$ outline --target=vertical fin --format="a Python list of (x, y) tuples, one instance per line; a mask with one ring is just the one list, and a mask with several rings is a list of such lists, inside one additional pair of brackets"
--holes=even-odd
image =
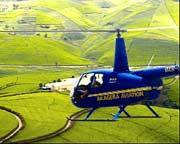
[(128, 60), (127, 57), (125, 43), (123, 38), (118, 37), (116, 38), (115, 51), (114, 66), (114, 71), (121, 72), (129, 72)]

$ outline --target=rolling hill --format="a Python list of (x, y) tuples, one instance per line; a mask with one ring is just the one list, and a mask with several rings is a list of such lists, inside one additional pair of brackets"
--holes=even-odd
[[(64, 126), (66, 122), (66, 117), (82, 109), (74, 107), (70, 102), (69, 92), (47, 92), (39, 90), (39, 85), (74, 76), (78, 76), (83, 72), (93, 68), (65, 68), (55, 66), (69, 64), (67, 65), (94, 64), (113, 65), (114, 53), (114, 41), (117, 35), (109, 33), (51, 33), (40, 32), (36, 33), (0, 33), (0, 73), (0, 106), (4, 106), (22, 115), (25, 123), (24, 128), (18, 132), (15, 136), (8, 140), (7, 143), (16, 142), (32, 139), (46, 135), (56, 131)], [(27, 0), (23, 1), (10, 0), (8, 1), (0, 0), (0, 30), (54, 30), (77, 29), (105, 29), (128, 28), (150, 27), (161, 26), (174, 26), (179, 25), (179, 0), (138, 0), (134, 1), (130, 0), (55, 0), (51, 1), (47, 0)], [(163, 117), (156, 119), (121, 119), (116, 122), (76, 122), (72, 128), (61, 135), (38, 142), (49, 143), (100, 142), (122, 142), (129, 143), (133, 142), (140, 143), (179, 143), (179, 80), (169, 87), (165, 87), (161, 95), (164, 95), (166, 99), (162, 99), (162, 104), (158, 106), (154, 101), (153, 108)], [(129, 59), (130, 66), (139, 65), (147, 65), (152, 56), (154, 56), (152, 63), (158, 65), (179, 63), (179, 30), (155, 30), (151, 31), (124, 33), (123, 36), (126, 40), (127, 51)], [(5, 135), (17, 126), (17, 121), (10, 113), (0, 110), (0, 125), (0, 138)], [(91, 118), (112, 118), (111, 112), (115, 113), (118, 109), (115, 107), (110, 108), (100, 108), (93, 114)], [(151, 115), (144, 106), (139, 104), (127, 107), (128, 112), (132, 115)], [(173, 79), (163, 79), (167, 83)], [(54, 65), (52, 66), (41, 66), (43, 65)], [(84, 118), (84, 114), (79, 118)], [(171, 109), (176, 107), (178, 109)]]
[(76, 47), (61, 41), (54, 40), (50, 38), (44, 38), (36, 36), (32, 37), (12, 36), (5, 36), (1, 38), (0, 51), (0, 58), (1, 64), (49, 64), (53, 65), (58, 64), (89, 64), (93, 63), (84, 58), (80, 57), (79, 52), (80, 54), (80, 50), (76, 48)]
[[(152, 107), (162, 116), (161, 118), (137, 119), (121, 119), (116, 122), (76, 122), (73, 128), (59, 136), (38, 142), (43, 143), (53, 143), (60, 142), (64, 143), (71, 142), (136, 142), (151, 142), (161, 143), (159, 142), (177, 143), (179, 140), (179, 110), (164, 108), (156, 107)], [(67, 93), (38, 93), (34, 94), (29, 94), (18, 96), (0, 98), (1, 105), (8, 107), (22, 114), (25, 120), (25, 128), (20, 131), (16, 136), (8, 141), (6, 142), (16, 142), (30, 139), (45, 135), (54, 132), (60, 128), (63, 127), (66, 121), (66, 117), (79, 110), (72, 105), (69, 100), (69, 96), (67, 96)], [(111, 112), (115, 112), (119, 109), (115, 108), (101, 108), (94, 113), (91, 118), (112, 118)], [(135, 115), (152, 115), (143, 105), (137, 105), (135, 106), (129, 106), (127, 109), (130, 114)], [(85, 115), (81, 116), (82, 119)]]
[[(179, 111), (177, 110), (168, 109), (162, 108), (158, 108), (154, 107), (156, 111), (160, 113), (163, 118), (157, 119), (120, 119), (116, 122), (77, 122), (73, 128), (69, 131), (61, 135), (54, 138), (43, 141), (44, 142), (56, 143), (57, 142), (68, 143), (76, 141), (83, 143), (92, 143), (96, 142), (99, 143), (103, 142), (110, 143), (175, 143), (179, 141), (178, 122)], [(114, 112), (114, 113), (119, 110), (116, 108), (102, 108), (97, 110), (91, 118), (100, 118), (98, 119), (105, 118), (112, 118), (111, 113)], [(131, 106), (126, 109), (133, 115), (151, 115), (147, 110), (145, 106), (139, 105)]]
[(13, 130), (15, 127), (16, 129), (16, 127), (18, 123), (16, 119), (12, 114), (7, 112), (3, 110), (0, 110), (0, 121), (1, 125), (6, 125), (3, 127), (1, 127), (0, 132), (0, 137), (4, 136), (9, 133), (9, 131)]
[[(43, 30), (68, 29), (104, 29), (131, 28), (162, 26), (172, 26), (179, 25), (179, 1), (171, 0), (151, 0), (153, 1), (143, 0), (134, 1), (124, 0), (120, 1), (116, 0), (102, 0), (98, 1), (70, 0), (64, 1), (58, 0), (50, 2), (47, 0), (29, 0), (24, 2), (19, 1), (14, 3), (18, 6), (16, 7), (11, 4), (1, 2), (1, 7), (6, 6), (9, 8), (0, 13), (0, 30), (10, 30), (14, 29), (19, 30), (39, 29)], [(15, 35), (0, 35), (1, 64), (52, 64), (56, 63), (65, 64), (91, 64), (91, 61), (107, 65), (113, 65), (114, 43), (115, 35), (106, 33), (82, 33), (78, 34), (72, 33), (67, 34), (55, 33), (47, 33), (26, 34), (18, 33)], [(132, 32), (123, 35), (126, 41), (130, 65), (146, 65), (153, 54), (155, 57), (152, 64), (168, 64), (179, 63), (179, 49), (179, 34), (178, 30), (159, 30), (140, 32)], [(168, 53), (168, 57), (165, 59), (163, 58)]]

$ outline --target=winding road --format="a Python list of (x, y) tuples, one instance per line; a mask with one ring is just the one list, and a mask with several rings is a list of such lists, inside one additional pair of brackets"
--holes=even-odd
[(47, 139), (52, 138), (61, 134), (72, 128), (75, 122), (76, 121), (72, 121), (75, 120), (80, 116), (85, 113), (89, 111), (91, 109), (84, 109), (82, 110), (77, 112), (70, 116), (71, 120), (67, 120), (66, 124), (64, 125), (65, 126), (56, 131), (49, 134), (45, 135), (30, 139), (19, 141), (14, 142), (16, 143), (20, 143), (18, 144), (25, 143), (31, 143)]
[(11, 110), (11, 109), (4, 107), (0, 106), (0, 109), (7, 112), (12, 114), (17, 120), (18, 121), (18, 125), (15, 127), (17, 128), (15, 128), (9, 132), (9, 133), (2, 137), (0, 137), (0, 143), (2, 143), (8, 140), (13, 137), (22, 129), (23, 129), (24, 125), (24, 120), (22, 116), (16, 112)]

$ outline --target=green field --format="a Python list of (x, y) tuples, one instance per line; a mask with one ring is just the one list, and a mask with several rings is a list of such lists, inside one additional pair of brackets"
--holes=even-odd
[[(71, 115), (75, 112), (79, 111), (81, 109), (78, 109), (71, 104), (69, 96), (69, 92), (58, 93), (54, 92), (42, 92), (38, 90), (39, 83), (44, 83), (51, 82), (58, 79), (58, 78), (62, 79), (67, 77), (76, 76), (80, 75), (81, 71), (85, 71), (91, 68), (84, 68), (79, 71), (79, 69), (62, 68), (54, 67), (43, 67), (41, 66), (32, 68), (24, 67), (11, 67), (5, 66), (0, 68), (0, 72), (1, 88), (6, 87), (0, 91), (0, 105), (5, 106), (19, 113), (24, 117), (25, 123), (25, 128), (20, 131), (16, 136), (7, 142), (15, 142), (23, 140), (27, 140), (51, 133), (63, 127), (66, 122), (66, 117)], [(159, 114), (164, 117), (157, 119), (148, 119), (145, 124), (143, 119), (135, 119), (129, 120), (123, 119), (116, 122), (111, 122), (111, 126), (108, 122), (96, 123), (95, 122), (89, 123), (85, 123), (77, 122), (73, 128), (66, 133), (60, 136), (50, 139), (46, 141), (39, 141), (42, 142), (73, 142), (77, 141), (77, 137), (79, 137), (84, 133), (88, 133), (92, 131), (96, 134), (97, 137), (93, 137), (86, 134), (82, 139), (78, 138), (78, 142), (107, 142), (118, 142), (116, 141), (125, 142), (137, 142), (135, 141), (144, 142), (166, 142), (164, 141), (173, 142), (178, 142), (178, 110), (165, 108), (154, 107)], [(93, 114), (92, 118), (109, 118), (113, 117), (110, 114), (117, 111), (117, 108), (102, 108)], [(128, 107), (129, 113), (133, 115), (151, 115), (144, 106), (138, 105)], [(169, 99), (178, 101), (178, 99), (176, 91), (178, 91), (177, 82), (168, 89), (168, 95)], [(127, 130), (131, 128), (132, 126), (133, 137), (127, 140), (126, 136), (130, 134)], [(6, 133), (5, 130), (9, 130), (13, 126), (9, 125), (3, 128), (2, 135)], [(123, 138), (119, 138), (115, 139), (118, 133), (123, 134), (125, 131), (126, 133)], [(156, 125), (155, 127), (160, 127), (157, 131), (152, 134), (154, 130), (154, 122)], [(12, 117), (7, 119), (12, 123), (17, 121), (12, 121)], [(142, 132), (144, 133), (142, 137), (138, 137)], [(163, 127), (162, 127), (165, 123), (169, 124)], [(166, 80), (167, 83), (172, 80)], [(110, 132), (112, 135), (107, 136)], [(28, 93), (26, 94), (20, 94), (22, 93)], [(81, 130), (84, 132), (81, 134)], [(104, 133), (101, 133), (103, 129)], [(98, 125), (99, 128), (95, 127)], [(147, 136), (149, 137), (147, 140)]]
[[(66, 121), (66, 117), (79, 110), (71, 105), (69, 98), (69, 95), (65, 94), (53, 93), (54, 92), (50, 93), (44, 93), (30, 94), (18, 96), (15, 96), (7, 98), (1, 98), (0, 101), (0, 105), (8, 107), (17, 112), (21, 113), (25, 120), (25, 128), (19, 132), (17, 136), (16, 137), (11, 139), (10, 142), (18, 141), (33, 138), (53, 132), (62, 127), (63, 127)], [(70, 109), (66, 110), (67, 107), (70, 107)]]
[[(0, 12), (0, 20), (2, 21), (2, 25), (0, 25), (0, 30), (23, 30), (34, 29), (33, 26), (36, 25), (36, 29), (43, 30), (47, 30), (84, 29), (115, 29), (120, 27), (127, 28), (136, 28), (162, 26), (172, 26), (179, 25), (179, 7), (178, 9), (179, 2), (171, 0), (155, 1), (139, 0), (135, 2), (127, 0), (120, 1), (116, 0), (110, 1), (111, 0), (101, 1), (73, 1), (69, 0), (65, 1), (58, 0), (50, 2), (47, 0), (38, 0), (36, 1), (28, 1), (24, 3), (18, 2), (18, 9), (11, 9), (6, 12)], [(10, 34), (8, 35), (0, 34), (0, 58), (1, 64), (58, 64), (92, 64), (92, 61), (98, 63), (106, 65), (113, 65), (114, 43), (115, 35), (106, 33), (100, 33), (96, 34), (88, 33), (76, 34), (72, 33), (68, 34), (52, 33), (42, 33), (28, 34), (16, 33), (16, 35)], [(152, 64), (170, 64), (179, 63), (178, 55), (179, 51), (178, 49), (179, 45), (179, 33), (178, 29), (169, 29), (167, 30), (159, 30), (140, 32), (134, 32), (123, 34), (126, 41), (130, 65), (147, 65), (148, 62), (152, 55), (156, 55)], [(24, 19), (25, 23), (19, 23), (17, 22)], [(47, 27), (42, 28), (42, 25), (50, 25)], [(167, 53), (168, 57), (164, 58)]]
[[(69, 92), (43, 91), (39, 89), (39, 86), (60, 79), (69, 78), (73, 76), (78, 77), (82, 72), (96, 68), (88, 67), (64, 68), (59, 65), (84, 65), (99, 64), (112, 66), (114, 58), (114, 42), (117, 34), (109, 33), (59, 33), (55, 32), (51, 33), (42, 32), (30, 33), (12, 33), (0, 33), (0, 105), (8, 108), (22, 115), (25, 122), (24, 128), (18, 132), (15, 136), (8, 140), (7, 143), (16, 142), (33, 139), (52, 133), (62, 128), (68, 120), (65, 118), (82, 109), (76, 108), (71, 102)], [(15, 0), (11, 3), (0, 0), (0, 30), (69, 30), (73, 29), (78, 30), (85, 30), (89, 29), (96, 30), (100, 29), (135, 28), (169, 26), (179, 26), (179, 0), (138, 0), (134, 1), (130, 0), (64, 0), (55, 0), (51, 1), (47, 0), (28, 0), (23, 2)], [(152, 102), (153, 107), (162, 118), (140, 119), (120, 119), (115, 122), (76, 122), (72, 128), (64, 133), (55, 137), (40, 141), (38, 143), (70, 143), (79, 142), (106, 143), (110, 142), (123, 143), (179, 143), (179, 80), (169, 87), (165, 87), (173, 78), (163, 79), (165, 86), (159, 98)], [(123, 33), (122, 35), (125, 39), (129, 63), (130, 66), (143, 65), (147, 65), (153, 55), (154, 58), (151, 64), (156, 65), (179, 64), (179, 33), (178, 29), (159, 30)], [(0, 109), (0, 138), (5, 135), (17, 126), (17, 120), (13, 115)], [(112, 114), (119, 110), (115, 107), (109, 108), (100, 108), (92, 114), (92, 119), (112, 118)], [(152, 115), (143, 104), (127, 106), (127, 111), (132, 115)], [(80, 117), (84, 118), (85, 114)]]
[[(77, 122), (73, 128), (69, 131), (60, 136), (42, 142), (77, 142), (75, 141), (82, 142), (178, 142), (179, 138), (179, 132), (178, 128), (179, 122), (179, 110), (175, 110), (171, 109), (155, 107), (155, 110), (163, 117), (158, 119), (122, 119), (116, 122)], [(16, 141), (29, 139), (44, 135), (55, 131), (60, 128), (64, 125), (66, 121), (66, 117), (77, 111), (78, 111), (70, 102), (68, 94), (48, 93), (40, 93), (34, 94), (24, 95), (6, 98), (1, 98), (0, 101), (1, 105), (4, 105), (22, 114), (24, 118), (26, 123), (25, 127), (16, 137), (12, 138), (9, 142), (16, 142)], [(103, 108), (95, 112), (91, 118), (109, 118), (113, 117), (110, 114), (117, 111), (117, 108)], [(130, 114), (135, 115), (151, 115), (144, 106), (129, 106), (128, 110)], [(127, 137), (131, 134), (131, 138)]]
[(9, 36), (2, 36), (0, 46), (0, 58), (1, 64), (49, 64), (53, 65), (58, 64), (92, 64), (89, 61), (79, 56), (80, 51), (75, 47), (71, 45), (67, 44), (63, 42), (55, 41), (54, 40), (50, 38), (34, 37), (29, 37), (15, 36), (17, 37)]
[(81, 70), (77, 69), (65, 68), (67, 69), (56, 67), (51, 66), (49, 67), (44, 66), (46, 67), (41, 66), (37, 67), (28, 67), (30, 68), (24, 67), (12, 67), (9, 66), (5, 67), (1, 67), (0, 70), (0, 78), (1, 82), (0, 87), (0, 97), (2, 97), (10, 95), (14, 95), (23, 93), (27, 93), (38, 92), (39, 90), (39, 83), (46, 84), (50, 82), (56, 81), (59, 79), (63, 80), (62, 79), (74, 76), (76, 77), (80, 75), (81, 73), (82, 72), (87, 70), (87, 68), (81, 68)]
[[(88, 143), (91, 142), (95, 142), (99, 143), (104, 142), (108, 142), (113, 143), (111, 142), (138, 143), (144, 143), (142, 142), (149, 143), (178, 143), (179, 139), (179, 110), (175, 110), (163, 108), (153, 107), (163, 118), (155, 119), (120, 119), (116, 122), (77, 122), (73, 128), (69, 131), (55, 138), (44, 141), (45, 142), (51, 142), (53, 143), (60, 142), (64, 143), (69, 142), (75, 142), (75, 141)], [(112, 118), (111, 113), (115, 113), (119, 110), (116, 108), (101, 108), (94, 113), (91, 118)], [(127, 107), (127, 111), (133, 115), (152, 115), (147, 110), (145, 106), (139, 105), (131, 106)]]
[(1, 125), (0, 132), (0, 137), (4, 136), (9, 133), (9, 132), (15, 128), (16, 128), (16, 127), (18, 124), (18, 122), (16, 118), (10, 113), (6, 111), (0, 109), (0, 121)]

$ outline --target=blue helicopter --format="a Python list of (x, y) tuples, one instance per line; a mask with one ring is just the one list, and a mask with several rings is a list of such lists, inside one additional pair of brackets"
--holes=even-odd
[[(117, 120), (122, 112), (124, 112), (126, 116), (124, 116), (130, 118), (132, 117), (125, 109), (127, 106), (141, 101), (148, 101), (156, 99), (160, 94), (160, 93), (163, 88), (163, 83), (161, 78), (170, 76), (179, 75), (180, 71), (179, 65), (164, 66), (153, 68), (148, 68), (140, 70), (131, 71), (128, 65), (128, 61), (124, 39), (120, 36), (122, 32), (126, 32), (128, 30), (118, 29), (113, 31), (107, 31), (110, 32), (117, 32), (117, 37), (115, 43), (115, 50), (114, 65), (113, 69), (101, 69), (88, 71), (83, 73), (78, 80), (74, 86), (70, 94), (72, 102), (75, 106), (82, 108), (89, 108), (91, 109), (87, 115), (82, 121), (87, 121), (90, 116), (97, 108), (102, 107), (110, 107), (115, 106), (119, 107), (119, 111), (115, 114), (112, 120)], [(154, 115), (153, 117), (160, 117), (151, 107), (148, 103), (144, 103), (147, 107)], [(99, 32), (107, 32), (103, 30)]]

